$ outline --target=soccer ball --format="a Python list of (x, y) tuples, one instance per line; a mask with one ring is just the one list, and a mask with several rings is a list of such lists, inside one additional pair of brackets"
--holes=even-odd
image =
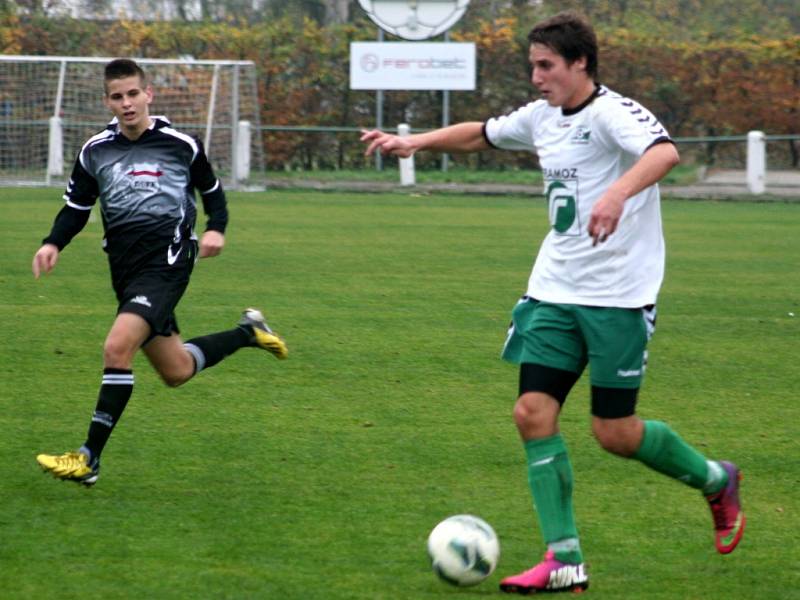
[(472, 515), (455, 515), (447, 518), (439, 523), (431, 532), (427, 541), (427, 549), (433, 569), (442, 580), (457, 586), (468, 586), (478, 584), (493, 572), (499, 559), (499, 541), (492, 527), (482, 519)]

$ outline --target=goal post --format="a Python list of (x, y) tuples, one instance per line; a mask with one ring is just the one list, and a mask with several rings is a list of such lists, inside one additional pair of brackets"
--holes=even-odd
[[(68, 178), (72, 163), (84, 142), (108, 123), (111, 116), (102, 101), (103, 66), (113, 58), (45, 56), (4, 56), (0, 57), (0, 185), (48, 185), (63, 186)], [(135, 58), (147, 73), (154, 90), (154, 100), (149, 109), (152, 115), (165, 115), (176, 128), (200, 139), (217, 173), (229, 188), (237, 189), (261, 178), (264, 166), (255, 65), (252, 61)]]

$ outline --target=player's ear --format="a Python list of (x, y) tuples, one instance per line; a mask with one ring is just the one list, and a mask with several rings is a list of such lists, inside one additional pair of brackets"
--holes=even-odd
[(147, 100), (147, 104), (150, 104), (153, 100), (154, 94), (153, 89), (151, 85), (147, 85), (144, 91), (146, 95)]

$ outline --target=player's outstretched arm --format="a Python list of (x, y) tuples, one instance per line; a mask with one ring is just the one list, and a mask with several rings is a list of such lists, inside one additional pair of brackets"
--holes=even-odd
[(224, 246), (225, 240), (224, 236), (221, 232), (213, 230), (206, 230), (203, 234), (200, 241), (199, 250), (199, 258), (213, 257), (220, 254)]
[(649, 148), (630, 169), (612, 184), (593, 206), (588, 227), (588, 233), (593, 239), (593, 243), (604, 242), (616, 229), (623, 210), (625, 201), (648, 187), (657, 183), (681, 160), (674, 144), (665, 142), (657, 144)]
[(385, 155), (393, 155), (402, 158), (407, 158), (419, 150), (427, 150), (436, 152), (459, 153), (466, 153), (489, 149), (490, 147), (483, 134), (483, 122), (465, 122), (447, 127), (419, 134), (403, 137), (378, 130), (366, 130), (362, 131), (361, 141), (367, 144), (365, 155), (370, 155), (376, 150)]
[(49, 273), (55, 266), (58, 260), (60, 252), (56, 245), (47, 243), (41, 246), (34, 256), (32, 263), (32, 269), (34, 277), (38, 279), (42, 273)]

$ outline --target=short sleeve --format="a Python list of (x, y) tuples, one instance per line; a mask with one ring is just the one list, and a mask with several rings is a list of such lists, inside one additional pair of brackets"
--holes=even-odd
[(535, 109), (538, 102), (533, 102), (507, 115), (489, 119), (484, 125), (484, 134), (488, 143), (494, 147), (507, 150), (534, 150), (533, 126)]
[(601, 127), (599, 132), (604, 142), (610, 146), (615, 146), (634, 156), (641, 156), (648, 148), (657, 143), (670, 140), (670, 136), (666, 129), (652, 113), (637, 102), (623, 97), (611, 97), (606, 100), (605, 105), (601, 111), (599, 120)]

